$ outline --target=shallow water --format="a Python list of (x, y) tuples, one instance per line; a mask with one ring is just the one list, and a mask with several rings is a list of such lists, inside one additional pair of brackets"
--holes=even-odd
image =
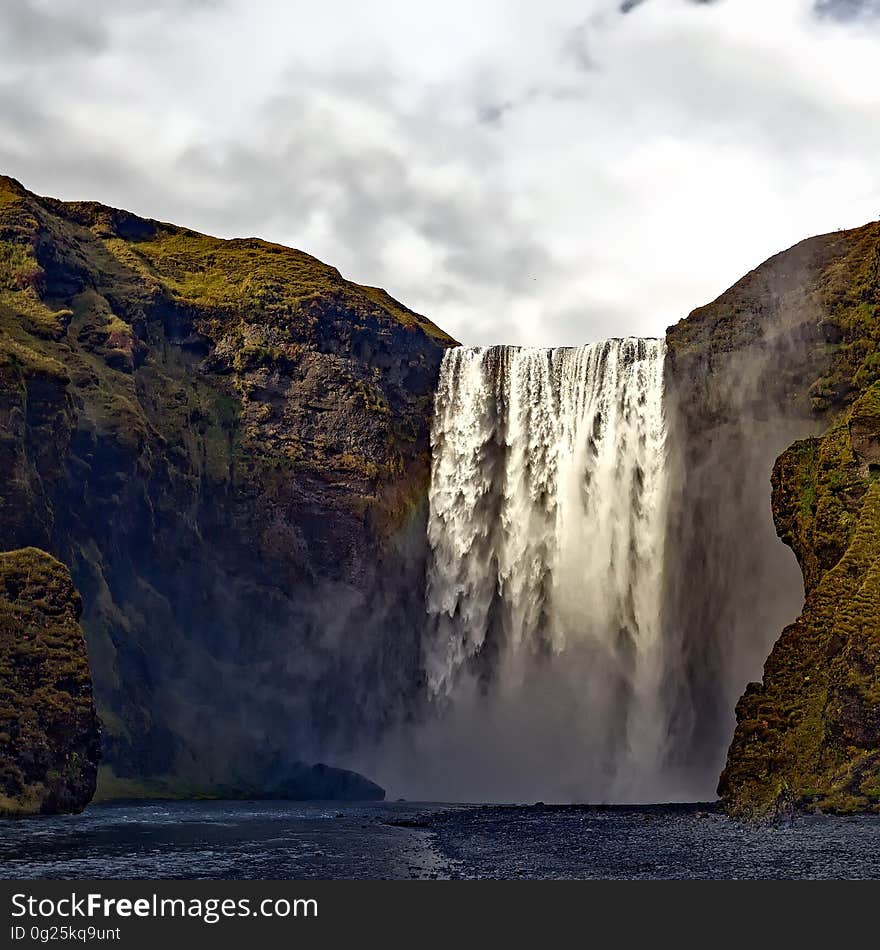
[(192, 802), (94, 805), (79, 815), (0, 822), (0, 878), (131, 878), (240, 879), (391, 878), (880, 878), (880, 817), (806, 817), (756, 827), (729, 820), (708, 806), (661, 806), (593, 809), (579, 806), (457, 806), (411, 803)]

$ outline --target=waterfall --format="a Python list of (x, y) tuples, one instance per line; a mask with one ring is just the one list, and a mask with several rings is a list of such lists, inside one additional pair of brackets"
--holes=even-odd
[(467, 773), (447, 795), (501, 799), (541, 791), (564, 800), (660, 800), (675, 793), (664, 785), (663, 771), (673, 712), (667, 699), (670, 652), (660, 629), (667, 493), (666, 436), (663, 403), (664, 344), (661, 340), (617, 339), (576, 348), (538, 349), (510, 347), (454, 348), (445, 354), (436, 398), (428, 537), (431, 551), (426, 595), (429, 626), (422, 649), (428, 685), (437, 720), (432, 747), (454, 772), (457, 757), (467, 758)]

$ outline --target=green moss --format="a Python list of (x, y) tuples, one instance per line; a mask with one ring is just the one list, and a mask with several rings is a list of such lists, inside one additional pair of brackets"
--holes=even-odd
[(386, 396), (380, 385), (375, 382), (371, 383), (363, 380), (355, 380), (353, 386), (364, 408), (368, 412), (386, 416), (390, 415), (391, 410)]
[(796, 249), (818, 275), (804, 305), (807, 311), (822, 314), (819, 326), (827, 341), (816, 350), (823, 368), (810, 387), (813, 408), (828, 424), (823, 436), (795, 443), (778, 459), (773, 474), (773, 510), (779, 536), (793, 548), (804, 573), (806, 600), (802, 615), (783, 631), (765, 665), (763, 683), (751, 685), (737, 705), (737, 727), (718, 789), (730, 811), (740, 815), (764, 815), (793, 807), (848, 813), (876, 809), (880, 803), (880, 481), (880, 234), (877, 224), (810, 242)]
[(314, 304), (331, 302), (351, 312), (384, 316), (407, 328), (420, 329), (432, 337), (446, 341), (451, 339), (430, 321), (408, 309), (380, 289), (356, 285), (343, 279), (337, 270), (300, 251), (256, 239), (223, 240), (166, 225), (159, 225), (151, 239), (131, 243), (115, 238), (107, 241), (107, 247), (120, 261), (169, 291), (174, 299), (224, 315), (244, 316), (257, 312), (269, 317), (307, 321)]
[(34, 255), (33, 248), (26, 244), (0, 241), (0, 288), (7, 290), (17, 291), (34, 286), (43, 278), (43, 272)]
[(807, 527), (815, 512), (816, 504), (816, 485), (818, 472), (819, 444), (817, 440), (810, 439), (797, 442), (789, 449), (787, 454), (794, 467), (797, 487), (798, 509), (799, 518), (802, 528)]
[(81, 631), (78, 624), (81, 602), (66, 567), (41, 550), (30, 548), (0, 554), (0, 813), (13, 814), (81, 810), (93, 794), (98, 754), (98, 727), (92, 696), (89, 670)]
[[(738, 814), (759, 814), (778, 809), (780, 801), (840, 812), (864, 809), (869, 804), (861, 787), (865, 762), (880, 757), (880, 727), (871, 727), (880, 698), (880, 556), (880, 482), (868, 486), (852, 528), (838, 521), (839, 545), (845, 549), (838, 562), (825, 572), (809, 596), (803, 616), (784, 631), (767, 662), (763, 686), (748, 691), (737, 708), (738, 726), (720, 788), (730, 810)], [(788, 710), (784, 721), (777, 715), (780, 709)]]
[(878, 226), (873, 225), (854, 233), (858, 238), (852, 253), (842, 257), (828, 266), (820, 279), (818, 293), (829, 313), (825, 325), (840, 342), (832, 351), (829, 369), (813, 386), (814, 405), (822, 410), (850, 402), (854, 397), (880, 379), (880, 267), (880, 245), (877, 240)]
[(111, 801), (133, 801), (155, 799), (182, 800), (198, 797), (192, 794), (192, 789), (181, 785), (179, 778), (167, 779), (141, 779), (117, 776), (112, 767), (103, 765), (99, 768), (94, 801), (98, 802)]
[(850, 425), (854, 423), (860, 423), (873, 428), (880, 429), (880, 383), (873, 383), (862, 390), (858, 398), (854, 403), (848, 417)]
[(29, 346), (0, 331), (0, 367), (4, 366), (18, 369), (21, 373), (30, 377), (50, 378), (56, 380), (62, 385), (66, 385), (69, 381), (69, 376), (66, 369), (62, 363), (33, 346)]

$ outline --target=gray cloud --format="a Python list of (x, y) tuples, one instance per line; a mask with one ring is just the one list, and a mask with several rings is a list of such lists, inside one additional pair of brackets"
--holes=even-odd
[[(619, 8), (621, 13), (626, 14), (631, 12), (643, 4), (647, 0), (622, 0)], [(706, 6), (715, 3), (720, 2), (720, 0), (682, 0), (680, 1), (696, 5), (702, 5)]]
[[(849, 21), (863, 18), (880, 16), (880, 0), (813, 0), (813, 9), (819, 16), (844, 21)], [(622, 0), (619, 7), (621, 13), (627, 14), (642, 6), (648, 0)], [(721, 2), (721, 0), (679, 0), (690, 4), (707, 6)]]
[(52, 8), (31, 0), (20, 0), (5, 7), (3, 29), (0, 33), (0, 49), (6, 57), (24, 58), (30, 56), (70, 56), (94, 54), (107, 46), (108, 34), (103, 24), (97, 19), (71, 9)]
[(819, 16), (844, 21), (851, 21), (865, 18), (880, 17), (880, 0), (816, 0), (813, 7)]
[[(285, 88), (262, 105), (248, 140), (206, 142), (190, 147), (179, 156), (175, 171), (179, 181), (191, 183), (191, 215), (219, 231), (276, 233), (285, 230), (307, 234), (314, 221), (323, 218), (338, 250), (330, 259), (355, 260), (358, 277), (385, 274), (387, 289), (408, 299), (408, 274), (387, 274), (386, 248), (400, 237), (429, 246), (434, 262), (430, 280), (440, 279), (432, 294), (445, 303), (461, 301), (483, 288), (503, 287), (512, 296), (528, 290), (535, 274), (552, 275), (557, 269), (547, 252), (512, 211), (515, 199), (504, 182), (502, 158), (492, 143), (478, 138), (469, 144), (458, 141), (458, 129), (437, 121), (430, 98), (403, 113), (390, 100), (387, 77), (348, 74), (337, 77), (335, 106), (369, 110), (389, 122), (389, 134), (368, 145), (350, 135), (349, 126), (313, 104), (324, 86), (322, 77), (298, 70), (285, 76)], [(425, 169), (442, 177), (447, 172), (461, 177), (461, 188), (432, 189), (418, 172)], [(229, 182), (236, 183), (221, 206), (199, 200), (200, 191), (208, 196), (224, 191)]]
[(92, 56), (107, 50), (112, 44), (112, 26), (123, 21), (162, 16), (169, 17), (223, 10), (227, 0), (117, 0), (93, 0), (88, 4), (70, 3), (65, 0), (15, 0), (4, 6), (3, 30), (0, 34), (0, 48), (5, 56), (17, 60), (30, 60), (32, 68), (40, 68), (46, 56), (70, 58), (80, 56)]
[[(539, 5), (498, 0), (420, 8), (394, 0), (382, 12), (344, 0), (223, 0), (97, 0), (85, 10), (77, 0), (25, 1), (7, 18), (0, 67), (0, 167), (37, 191), (67, 198), (92, 198), (224, 236), (257, 235), (304, 248), (360, 281), (381, 285), (467, 342), (575, 343), (609, 334), (656, 333), (773, 252), (812, 232), (865, 223), (880, 205), (875, 159), (880, 147), (873, 92), (880, 83), (880, 32), (868, 13), (877, 3), (737, 0), (698, 11), (699, 0), (661, 0), (621, 6), (620, 0), (549, 0)], [(817, 31), (811, 9), (830, 26)]]

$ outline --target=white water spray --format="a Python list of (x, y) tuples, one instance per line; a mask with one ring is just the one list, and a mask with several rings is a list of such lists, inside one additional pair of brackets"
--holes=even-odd
[(664, 343), (658, 340), (622, 339), (572, 349), (456, 348), (447, 352), (441, 371), (432, 435), (433, 463), (430, 496), (427, 610), (432, 624), (423, 649), (428, 685), (439, 712), (432, 749), (451, 764), (464, 745), (480, 745), (469, 753), (459, 797), (506, 797), (541, 790), (562, 800), (657, 800), (675, 793), (664, 787), (663, 768), (672, 714), (664, 687), (669, 657), (661, 632), (662, 573), (667, 491), (663, 381)]

